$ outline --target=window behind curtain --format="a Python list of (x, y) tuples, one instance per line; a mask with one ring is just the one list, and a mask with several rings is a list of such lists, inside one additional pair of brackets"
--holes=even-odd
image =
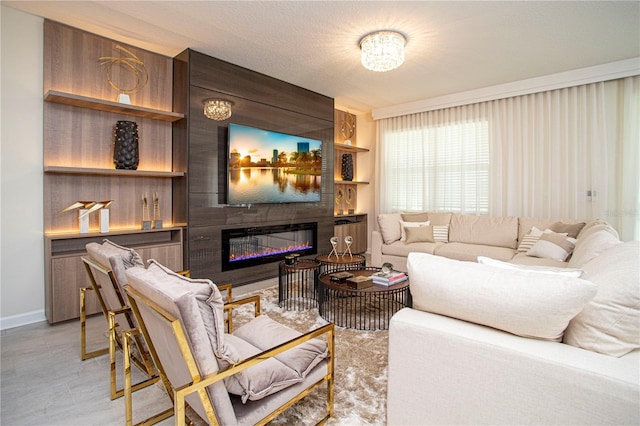
[(488, 121), (478, 120), (431, 125), (427, 124), (411, 129), (385, 129), (385, 140), (394, 142), (386, 144), (384, 160), (386, 196), (390, 202), (392, 211), (442, 211), (475, 214), (489, 214), (489, 162)]

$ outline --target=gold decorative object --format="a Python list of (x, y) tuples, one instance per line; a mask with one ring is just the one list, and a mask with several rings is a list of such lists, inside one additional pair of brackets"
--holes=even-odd
[(356, 125), (353, 114), (346, 113), (346, 118), (342, 120), (340, 125), (341, 133), (343, 137), (343, 143), (347, 145), (351, 145), (351, 137), (353, 137)]
[(147, 194), (145, 193), (142, 197), (142, 228), (143, 230), (147, 230), (151, 229), (151, 224), (149, 207)]
[(160, 229), (163, 227), (163, 223), (161, 219), (160, 212), (159, 201), (157, 193), (153, 193), (153, 228), (156, 229)]
[(344, 194), (342, 189), (338, 189), (336, 192), (335, 199), (335, 203), (337, 207), (337, 213), (338, 215), (342, 215), (344, 211), (342, 207), (342, 202), (344, 198)]
[(77, 201), (58, 212), (61, 213), (74, 210), (78, 210), (79, 232), (82, 233), (89, 233), (89, 214), (99, 210), (104, 209), (108, 212), (105, 214), (101, 214), (100, 221), (100, 233), (107, 233), (109, 228), (108, 224), (109, 218), (108, 211), (107, 209), (114, 200), (110, 200), (106, 201)]
[(345, 198), (345, 202), (346, 200), (348, 214), (351, 215), (355, 213), (355, 209), (352, 207), (352, 203), (354, 199), (354, 195), (355, 191), (353, 188), (349, 187), (348, 189), (347, 187), (347, 194)]
[(228, 119), (231, 117), (232, 113), (231, 107), (233, 106), (233, 102), (223, 99), (209, 99), (204, 101), (204, 115), (208, 118), (217, 121), (223, 121)]
[[(146, 68), (142, 60), (129, 50), (121, 46), (118, 45), (114, 48), (129, 55), (131, 57), (100, 57), (101, 65), (106, 66), (106, 77), (109, 85), (119, 92), (118, 102), (128, 104), (130, 104), (129, 94), (134, 93), (144, 87), (148, 81), (149, 76)], [(136, 78), (136, 84), (131, 88), (121, 88), (112, 81), (111, 71), (114, 64), (120, 65), (133, 72)]]

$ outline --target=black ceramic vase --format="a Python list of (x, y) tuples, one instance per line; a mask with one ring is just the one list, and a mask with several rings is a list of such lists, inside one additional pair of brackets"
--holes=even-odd
[(348, 153), (342, 155), (341, 174), (342, 180), (347, 181), (353, 181), (353, 159), (352, 154)]
[(139, 163), (138, 130), (137, 123), (132, 121), (117, 121), (114, 132), (114, 163), (116, 169), (132, 170), (136, 170)]

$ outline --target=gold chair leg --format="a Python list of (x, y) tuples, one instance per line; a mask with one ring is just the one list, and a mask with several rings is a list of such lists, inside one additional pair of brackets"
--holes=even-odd
[(81, 334), (81, 340), (80, 344), (81, 348), (81, 360), (85, 360), (91, 358), (105, 354), (109, 351), (109, 348), (107, 347), (90, 352), (87, 352), (86, 333), (86, 291), (94, 290), (92, 287), (86, 287), (80, 289), (80, 312)]
[[(117, 332), (116, 328), (117, 326), (115, 318), (118, 312), (109, 311), (109, 345), (110, 367), (110, 395), (112, 400), (122, 397), (126, 393), (124, 388), (117, 389), (116, 358)], [(134, 391), (141, 389), (156, 383), (159, 379), (158, 375), (153, 375), (148, 379), (131, 386), (131, 390)], [(130, 362), (130, 357), (125, 357), (123, 352), (123, 357)], [(143, 366), (141, 369), (146, 370)]]

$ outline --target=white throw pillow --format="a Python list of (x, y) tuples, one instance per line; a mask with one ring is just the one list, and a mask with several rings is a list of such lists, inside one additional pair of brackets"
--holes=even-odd
[(407, 264), (414, 309), (435, 313), (503, 330), (520, 336), (555, 341), (560, 341), (569, 322), (597, 292), (597, 285), (581, 279), (554, 274), (543, 274), (522, 270), (502, 269), (472, 262), (464, 262), (424, 253), (413, 252), (408, 255)]
[(630, 241), (613, 246), (589, 262), (583, 265), (584, 277), (598, 286), (598, 293), (570, 323), (566, 331), (564, 342), (570, 345), (613, 356), (620, 357), (640, 347), (640, 241)]
[(547, 233), (545, 232), (540, 237), (533, 247), (527, 251), (527, 255), (530, 256), (542, 258), (547, 258), (559, 261), (563, 263), (572, 252), (575, 246), (576, 239), (568, 237), (564, 234), (560, 234), (551, 232)]
[(532, 248), (534, 244), (538, 241), (543, 232), (543, 231), (533, 226), (529, 233), (524, 236), (517, 249), (517, 252), (523, 252), (525, 253)]
[(570, 277), (578, 278), (582, 275), (583, 271), (579, 269), (533, 265), (527, 265), (515, 264), (494, 259), (482, 256), (478, 256), (477, 261), (482, 264), (505, 269), (529, 271), (530, 272), (545, 274), (557, 274)]
[(431, 225), (429, 221), (423, 222), (412, 222), (400, 221), (400, 225), (401, 233), (400, 241), (405, 242), (407, 237), (406, 234), (405, 228), (414, 227), (420, 227), (427, 226)]

